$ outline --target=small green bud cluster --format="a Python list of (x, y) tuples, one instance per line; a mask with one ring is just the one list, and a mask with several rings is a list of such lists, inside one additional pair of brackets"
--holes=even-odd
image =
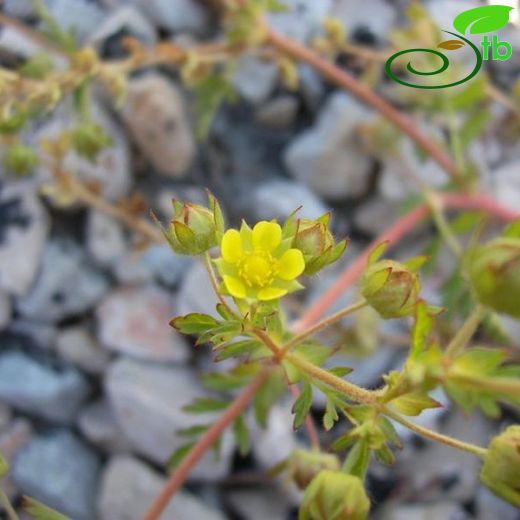
[(3, 159), (4, 164), (7, 170), (21, 176), (28, 174), (38, 163), (38, 159), (36, 153), (29, 147), (21, 143), (16, 143), (6, 149)]

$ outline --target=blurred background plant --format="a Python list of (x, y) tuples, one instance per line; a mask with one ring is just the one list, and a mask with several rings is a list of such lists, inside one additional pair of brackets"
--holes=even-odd
[[(500, 33), (514, 46), (511, 61), (490, 63), (471, 81), (456, 88), (426, 91), (403, 87), (386, 79), (383, 64), (397, 50), (416, 47), (436, 48), (458, 12), (484, 4), (449, 0), (401, 3), (378, 0), (322, 2), (229, 1), (5, 0), (0, 18), (0, 134), (3, 166), (0, 181), (0, 376), (1, 421), (0, 448), (12, 465), (1, 500), (11, 520), (19, 507), (35, 518), (159, 518), (290, 518), (301, 504), (300, 518), (365, 518), (369, 513), (376, 518), (518, 518), (518, 490), (515, 483), (519, 382), (518, 374), (519, 228), (513, 221), (520, 216), (519, 149), (520, 93), (516, 10)], [(264, 221), (284, 221), (279, 249), (248, 250), (248, 230), (230, 238), (214, 273), (209, 249), (222, 241), (225, 214), (228, 225), (238, 228), (241, 218), (264, 222), (263, 244), (275, 240), (278, 230)], [(444, 79), (459, 78), (471, 64), (465, 49), (457, 49)], [(205, 254), (198, 262), (171, 254), (167, 242), (178, 254)], [(413, 64), (421, 70), (435, 67), (426, 55)], [(164, 232), (148, 217), (151, 209), (164, 222)], [(343, 240), (336, 245), (332, 234), (349, 235), (349, 249)], [(206, 208), (204, 187), (217, 194)], [(303, 268), (306, 291), (296, 291)]]

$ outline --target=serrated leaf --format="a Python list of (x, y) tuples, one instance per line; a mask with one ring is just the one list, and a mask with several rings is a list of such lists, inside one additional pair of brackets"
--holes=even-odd
[(230, 391), (242, 387), (247, 382), (247, 378), (218, 372), (212, 372), (201, 375), (202, 382), (208, 389), (221, 392), (222, 391)]
[(399, 413), (409, 416), (416, 416), (426, 409), (443, 407), (440, 403), (423, 392), (418, 391), (414, 391), (398, 397), (392, 400), (391, 403)]
[(393, 464), (395, 461), (395, 457), (393, 453), (389, 447), (385, 444), (380, 448), (381, 449), (375, 450), (375, 454), (378, 461), (384, 464), (389, 465)]
[(207, 430), (210, 426), (211, 425), (196, 425), (182, 429), (177, 430), (176, 433), (177, 436), (189, 438), (193, 437), (197, 437), (199, 436)]
[(464, 42), (460, 40), (447, 40), (438, 44), (437, 47), (440, 48), (447, 50), (456, 50), (461, 48), (465, 46)]
[(195, 444), (195, 442), (190, 442), (178, 448), (169, 458), (166, 464), (169, 471), (173, 471), (183, 460), (187, 456), (191, 449)]
[(267, 381), (255, 395), (253, 405), (255, 417), (258, 424), (264, 429), (267, 425), (268, 414), (271, 408), (278, 399), (286, 390), (286, 385), (280, 374), (275, 372), (271, 375)]
[(170, 321), (170, 325), (183, 334), (188, 335), (200, 334), (216, 327), (220, 322), (211, 316), (206, 314), (198, 313), (191, 313), (187, 315), (174, 318)]
[(214, 349), (218, 351), (215, 361), (220, 361), (231, 358), (236, 358), (247, 354), (248, 355), (258, 354), (258, 350), (262, 350), (263, 357), (270, 355), (270, 351), (263, 344), (256, 340), (252, 339), (243, 340), (218, 346)]
[(363, 480), (365, 476), (370, 460), (370, 451), (369, 444), (366, 438), (358, 439), (349, 452), (342, 469), (342, 471), (358, 477)]
[(239, 449), (239, 453), (243, 456), (247, 455), (250, 449), (250, 434), (244, 419), (243, 416), (239, 416), (233, 423), (233, 430), (235, 441)]
[(421, 301), (417, 303), (416, 308), (415, 321), (412, 332), (412, 344), (410, 352), (409, 359), (415, 359), (426, 347), (426, 340), (432, 329), (433, 325), (433, 320), (429, 314), (427, 303), (421, 300)]
[(301, 427), (304, 422), (306, 417), (310, 410), (312, 405), (312, 389), (311, 385), (308, 381), (304, 381), (301, 389), (301, 393), (296, 400), (292, 408), (292, 412), (295, 416), (294, 418), (293, 427), (295, 430)]
[(353, 369), (349, 367), (343, 367), (339, 366), (326, 370), (331, 374), (341, 378), (349, 374), (353, 371)]
[(242, 333), (243, 326), (241, 322), (235, 321), (229, 321), (218, 324), (217, 326), (207, 330), (201, 334), (196, 341), (196, 345), (201, 345), (207, 343), (211, 343), (216, 347), (222, 344), (230, 341)]
[(325, 430), (328, 431), (332, 428), (334, 424), (339, 418), (334, 402), (329, 397), (327, 400), (325, 412), (323, 416), (323, 425)]
[(219, 411), (226, 409), (229, 404), (228, 402), (212, 398), (197, 398), (191, 403), (187, 405), (182, 408), (184, 412), (196, 414)]
[(31, 517), (35, 520), (70, 520), (70, 518), (51, 508), (38, 501), (33, 498), (26, 496), (24, 496), (22, 500), (22, 507), (25, 512)]
[(482, 34), (497, 31), (509, 23), (509, 13), (513, 8), (509, 6), (497, 5), (488, 5), (466, 10), (459, 14), (454, 20), (453, 24), (454, 28), (462, 34), (466, 34), (469, 27), (469, 34)]

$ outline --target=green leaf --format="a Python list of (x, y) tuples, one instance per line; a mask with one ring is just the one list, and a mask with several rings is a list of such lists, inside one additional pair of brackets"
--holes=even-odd
[(187, 405), (182, 408), (185, 412), (194, 414), (211, 412), (220, 411), (226, 409), (229, 404), (228, 402), (212, 398), (198, 398), (188, 405)]
[(485, 74), (481, 74), (466, 84), (462, 90), (454, 90), (452, 96), (449, 100), (449, 104), (450, 108), (459, 111), (473, 109), (478, 104), (484, 102), (487, 98), (486, 88), (489, 82), (488, 78)]
[(327, 399), (325, 412), (323, 416), (323, 425), (325, 430), (328, 431), (332, 428), (334, 424), (339, 418), (334, 401), (328, 397)]
[(497, 31), (509, 23), (509, 13), (513, 8), (509, 6), (497, 5), (488, 5), (466, 10), (459, 14), (454, 20), (453, 24), (454, 28), (462, 34), (466, 34), (469, 27), (469, 34), (482, 34)]
[(236, 358), (246, 354), (251, 355), (260, 349), (264, 351), (264, 355), (268, 355), (270, 352), (264, 345), (257, 340), (251, 339), (246, 339), (218, 346), (214, 349), (219, 352), (214, 361), (220, 361), (231, 358)]
[(517, 219), (509, 225), (506, 228), (503, 233), (504, 238), (505, 237), (512, 238), (520, 238), (520, 219)]
[(304, 381), (302, 387), (301, 392), (294, 404), (292, 410), (295, 416), (294, 419), (293, 427), (295, 430), (301, 427), (305, 419), (311, 408), (312, 404), (312, 389), (311, 385), (308, 381)]
[(4, 477), (8, 472), (9, 470), (9, 465), (3, 454), (0, 451), (0, 479)]
[(358, 439), (349, 452), (342, 469), (346, 473), (356, 476), (363, 480), (367, 471), (370, 460), (370, 449), (369, 444), (366, 438)]
[(378, 461), (384, 464), (389, 465), (393, 464), (395, 461), (395, 457), (393, 453), (389, 447), (385, 444), (382, 447), (377, 450), (375, 450), (375, 454)]
[(198, 437), (207, 430), (210, 426), (211, 425), (196, 425), (182, 429), (177, 430), (176, 433), (178, 436), (183, 437), (189, 438), (194, 437)]
[(426, 409), (442, 407), (440, 403), (423, 392), (419, 391), (415, 391), (403, 395), (396, 398), (391, 401), (391, 404), (395, 407), (398, 412), (408, 416), (416, 416)]
[(195, 442), (190, 442), (180, 447), (171, 455), (166, 464), (169, 471), (173, 471), (182, 461), (190, 451), (195, 444)]
[(41, 31), (44, 36), (51, 41), (59, 46), (68, 53), (72, 53), (77, 50), (76, 35), (73, 28), (66, 30), (62, 29), (58, 22), (50, 13), (47, 8), (41, 0), (33, 0), (34, 9), (38, 17), (42, 20), (43, 24)]
[(372, 249), (368, 255), (367, 261), (367, 265), (370, 265), (376, 262), (383, 254), (387, 248), (389, 243), (385, 241), (379, 244)]
[(214, 328), (220, 323), (210, 315), (198, 313), (192, 313), (187, 315), (177, 317), (171, 320), (170, 325), (183, 334), (188, 335), (200, 334)]
[(253, 404), (255, 416), (257, 423), (264, 429), (267, 425), (268, 414), (271, 408), (278, 399), (286, 390), (286, 385), (280, 374), (276, 372), (274, 372), (260, 390), (256, 393)]
[(68, 517), (49, 507), (31, 497), (25, 496), (23, 497), (22, 506), (23, 510), (31, 517), (36, 520), (70, 520)]
[(251, 440), (249, 431), (244, 420), (243, 416), (239, 416), (233, 423), (233, 431), (236, 443), (239, 449), (240, 454), (243, 456), (247, 455), (250, 449), (250, 444)]
[(202, 382), (208, 389), (220, 392), (231, 391), (240, 388), (247, 382), (248, 378), (218, 372), (212, 372), (201, 375)]
[(337, 377), (341, 378), (349, 374), (353, 371), (353, 369), (349, 367), (345, 367), (339, 366), (327, 370), (329, 373)]
[(427, 338), (431, 331), (433, 326), (433, 321), (429, 313), (427, 303), (421, 300), (416, 306), (415, 323), (412, 332), (412, 344), (409, 359), (415, 359), (426, 347)]
[(211, 343), (216, 347), (233, 339), (242, 332), (243, 327), (241, 322), (237, 321), (227, 321), (220, 324), (213, 328), (207, 330), (201, 334), (196, 341), (196, 345), (201, 345), (207, 343)]
[(487, 109), (480, 109), (480, 110), (473, 112), (465, 121), (459, 131), (459, 138), (461, 145), (465, 148), (482, 135), (488, 124), (493, 118), (491, 112)]

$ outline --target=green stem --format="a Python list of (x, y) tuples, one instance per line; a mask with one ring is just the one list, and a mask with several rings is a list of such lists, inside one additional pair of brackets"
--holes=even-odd
[(465, 348), (484, 317), (486, 313), (486, 309), (478, 304), (473, 310), (457, 333), (446, 348), (445, 355), (448, 359), (452, 359)]
[(323, 369), (309, 362), (300, 356), (290, 353), (285, 353), (285, 359), (295, 366), (313, 378), (322, 382), (344, 394), (352, 400), (356, 402), (367, 404), (373, 404), (377, 402), (378, 398), (378, 393), (363, 388), (338, 377)]
[(383, 413), (390, 418), (401, 424), (418, 435), (428, 438), (434, 441), (442, 443), (454, 448), (471, 453), (483, 459), (487, 453), (487, 449), (470, 443), (464, 442), (459, 440), (424, 427), (410, 421), (401, 415), (385, 407)]
[(207, 251), (204, 255), (204, 264), (208, 274), (212, 288), (217, 297), (219, 301), (230, 314), (236, 318), (239, 319), (239, 318), (223, 297), (219, 291), (217, 278), (211, 262), (211, 257)]
[(19, 518), (11, 503), (9, 499), (3, 490), (3, 489), (0, 488), (0, 504), (2, 505), (6, 512), (9, 519), (10, 520), (19, 520)]
[(293, 347), (299, 344), (307, 338), (319, 332), (348, 315), (367, 305), (367, 301), (363, 299), (344, 308), (328, 317), (323, 319), (292, 338), (281, 347), (283, 352), (287, 352)]

